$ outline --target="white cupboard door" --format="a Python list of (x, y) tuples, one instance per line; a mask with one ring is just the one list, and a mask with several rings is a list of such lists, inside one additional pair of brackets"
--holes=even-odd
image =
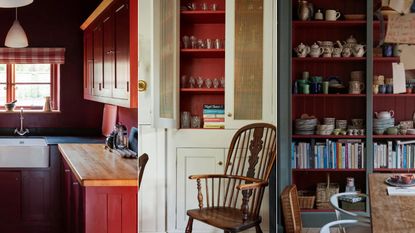
[(226, 2), (226, 30), (225, 81), (225, 127), (232, 129), (239, 128), (247, 124), (257, 122), (273, 122), (275, 117), (275, 104), (273, 98), (273, 92), (276, 80), (273, 71), (273, 11), (276, 1), (270, 0), (231, 0)]
[[(143, 114), (143, 119), (139, 121), (142, 124), (148, 123), (157, 128), (175, 128), (176, 126), (178, 99), (177, 94), (179, 90), (177, 85), (178, 69), (178, 17), (178, 9), (179, 2), (170, 0), (155, 0), (153, 1), (145, 1), (147, 5), (151, 4), (151, 8), (145, 8), (140, 6), (140, 11), (148, 11), (152, 8), (152, 14), (144, 13), (143, 18), (139, 18), (140, 25), (145, 27), (140, 30), (139, 37), (145, 37), (140, 40), (140, 60), (140, 73), (139, 88), (144, 80), (147, 85), (147, 89), (140, 92), (139, 97), (140, 118)], [(144, 106), (152, 105), (150, 108)]]
[[(186, 211), (190, 209), (194, 209), (198, 208), (197, 193), (197, 185), (196, 180), (190, 180), (187, 178), (191, 175), (206, 174), (223, 174), (224, 170), (224, 149), (186, 148), (178, 148), (177, 153), (177, 229), (179, 231), (184, 232), (188, 219)], [(215, 229), (198, 221), (194, 221), (193, 226), (194, 231), (212, 231)]]

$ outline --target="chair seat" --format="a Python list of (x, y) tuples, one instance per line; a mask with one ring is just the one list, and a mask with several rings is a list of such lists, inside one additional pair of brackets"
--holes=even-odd
[(259, 216), (255, 218), (248, 216), (248, 218), (244, 223), (242, 220), (242, 212), (240, 209), (227, 207), (214, 207), (210, 208), (194, 209), (187, 211), (187, 215), (195, 219), (203, 222), (226, 231), (234, 232), (238, 232), (247, 229), (256, 225), (261, 222), (261, 217)]

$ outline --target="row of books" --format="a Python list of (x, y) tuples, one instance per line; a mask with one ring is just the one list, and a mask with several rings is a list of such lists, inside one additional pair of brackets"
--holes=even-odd
[(364, 168), (364, 152), (365, 143), (358, 139), (345, 139), (334, 141), (328, 139), (324, 142), (292, 142), (292, 152), (291, 159), (292, 167), (303, 169), (312, 169), (310, 168), (319, 169), (329, 168), (336, 169), (345, 169)]
[(374, 168), (397, 168), (395, 169), (404, 168), (415, 168), (415, 144), (401, 144), (395, 143), (391, 141), (387, 141), (386, 143), (374, 143)]
[(225, 124), (224, 121), (224, 105), (222, 104), (204, 104), (203, 107), (203, 128), (220, 129), (224, 128)]

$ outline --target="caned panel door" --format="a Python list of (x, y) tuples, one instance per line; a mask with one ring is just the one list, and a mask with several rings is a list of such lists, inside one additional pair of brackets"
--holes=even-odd
[(273, 123), (275, 114), (276, 105), (273, 96), (273, 92), (276, 81), (274, 77), (273, 56), (273, 34), (273, 8), (277, 1), (269, 0), (232, 0), (226, 2), (226, 34), (225, 75), (225, 128), (236, 129), (250, 123), (259, 122), (266, 122)]

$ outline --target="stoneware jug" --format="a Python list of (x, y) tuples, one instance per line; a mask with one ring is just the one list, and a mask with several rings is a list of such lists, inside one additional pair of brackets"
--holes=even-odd
[(394, 111), (392, 110), (388, 111), (382, 111), (378, 113), (379, 112), (376, 112), (374, 113), (376, 117), (376, 118), (381, 119), (389, 119), (393, 117), (394, 115)]
[(352, 50), (353, 56), (356, 57), (364, 57), (362, 56), (366, 53), (366, 49), (365, 47), (367, 46), (358, 44), (354, 46)]
[(307, 1), (299, 1), (298, 12), (298, 16), (299, 20), (305, 21), (310, 19), (312, 14), (312, 12), (310, 8), (310, 6)]
[(352, 52), (351, 53), (351, 48), (347, 47), (344, 47), (342, 51), (342, 56), (345, 57), (350, 57)]

